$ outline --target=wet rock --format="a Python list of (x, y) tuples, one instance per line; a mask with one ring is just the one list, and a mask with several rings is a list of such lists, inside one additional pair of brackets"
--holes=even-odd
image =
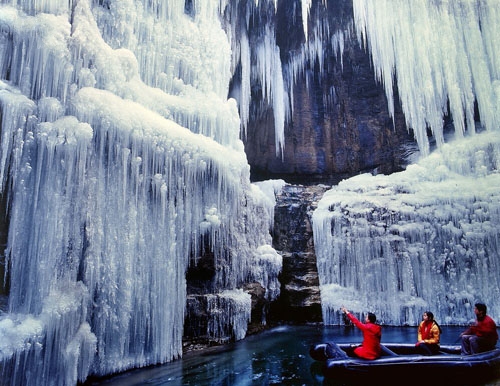
[(318, 272), (317, 271), (311, 222), (312, 213), (323, 194), (330, 187), (325, 185), (308, 186), (294, 185), (286, 185), (278, 197), (275, 212), (273, 236), (273, 247), (283, 255), (283, 268), (280, 276), (281, 292), (279, 299), (271, 307), (269, 319), (275, 321), (295, 322), (299, 323), (308, 322), (322, 322)]
[[(253, 180), (280, 179), (296, 184), (308, 184), (319, 183), (332, 184), (361, 172), (368, 172), (388, 174), (402, 170), (408, 163), (408, 147), (414, 147), (415, 141), (407, 129), (396, 88), (394, 97), (395, 111), (391, 118), (383, 84), (377, 82), (369, 54), (359, 43), (352, 29), (352, 1), (329, 4), (323, 11), (320, 4), (311, 8), (311, 12), (323, 12), (332, 30), (343, 31), (343, 50), (342, 55), (333, 47), (325, 45), (322, 52), (323, 63), (305, 63), (303, 71), (299, 73), (294, 81), (291, 119), (285, 125), (284, 133), (285, 139), (283, 154), (276, 154), (274, 111), (262, 98), (261, 84), (252, 85), (251, 117), (244, 142)], [(288, 57), (293, 57), (303, 43), (303, 37), (297, 31), (302, 32), (302, 23), (297, 12), (294, 0), (282, 5), (277, 16), (277, 42), (282, 53), (283, 66), (286, 71)]]

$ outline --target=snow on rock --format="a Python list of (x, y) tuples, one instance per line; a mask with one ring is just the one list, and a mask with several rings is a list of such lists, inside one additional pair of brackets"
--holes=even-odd
[(496, 132), (484, 133), (451, 142), (402, 172), (387, 176), (365, 174), (345, 180), (325, 194), (313, 215), (314, 235), (325, 323), (336, 324), (341, 321), (339, 307), (344, 305), (358, 312), (372, 311), (376, 313), (381, 322), (394, 325), (417, 324), (423, 311), (431, 310), (442, 324), (467, 324), (473, 317), (473, 305), (478, 299), (488, 304), (489, 314), (496, 320), (500, 319), (500, 309), (498, 305), (500, 282), (500, 270), (498, 242), (500, 223), (500, 134)]

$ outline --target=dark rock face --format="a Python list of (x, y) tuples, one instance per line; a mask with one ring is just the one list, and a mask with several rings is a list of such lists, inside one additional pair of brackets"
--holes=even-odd
[[(271, 304), (265, 297), (265, 290), (259, 283), (247, 283), (243, 289), (250, 294), (252, 303), (251, 320), (248, 326), (247, 334), (252, 334), (260, 331), (268, 326), (284, 322), (300, 323), (309, 322), (322, 322), (322, 316), (319, 283), (314, 246), (311, 219), (312, 214), (322, 196), (331, 187), (324, 185), (307, 186), (297, 185), (285, 185), (276, 200), (273, 235), (273, 247), (283, 256), (283, 267), (280, 275), (281, 293), (279, 298)], [(187, 275), (187, 286), (188, 292), (184, 330), (185, 347), (192, 350), (196, 345), (217, 344), (224, 343), (233, 339), (230, 330), (226, 331), (225, 339), (214, 341), (207, 333), (211, 317), (208, 305), (209, 288), (213, 270), (213, 255), (207, 254), (201, 258), (196, 267), (190, 268)]]
[[(345, 38), (342, 59), (332, 46), (325, 43), (323, 71), (319, 72), (319, 62), (307, 63), (303, 74), (293, 87), (293, 113), (291, 121), (285, 127), (285, 141), (283, 158), (276, 155), (273, 110), (258, 98), (260, 91), (255, 84), (253, 93), (252, 116), (245, 142), (245, 148), (254, 180), (281, 178), (291, 183), (335, 183), (344, 178), (366, 171), (388, 174), (402, 169), (406, 164), (406, 145), (415, 143), (406, 126), (396, 94), (396, 110), (394, 120), (389, 116), (387, 100), (382, 85), (376, 82), (368, 53), (360, 47), (356, 37), (348, 32), (352, 25), (352, 1), (330, 3), (325, 10), (317, 1), (310, 12), (325, 13), (316, 19), (329, 24), (331, 30), (343, 31)], [(281, 3), (276, 20), (277, 41), (280, 47), (284, 71), (286, 75), (287, 59), (297, 48), (297, 30), (302, 30), (302, 22), (295, 3)], [(324, 36), (323, 41), (328, 42), (330, 37)], [(310, 20), (315, 20), (316, 16), (312, 15)]]
[(258, 283), (247, 283), (243, 289), (251, 295), (251, 320), (248, 326), (247, 334), (250, 335), (259, 332), (266, 328), (269, 309), (269, 301), (265, 297), (265, 289)]
[(283, 188), (282, 194), (277, 197), (277, 204), (275, 208), (275, 222), (273, 234), (273, 247), (283, 255), (283, 267), (280, 279), (282, 285), (280, 298), (272, 305), (269, 319), (275, 321), (304, 322), (321, 322), (322, 318), (318, 276), (311, 223), (311, 215), (316, 206), (318, 201), (329, 187), (323, 185), (306, 187), (295, 185), (288, 185)]

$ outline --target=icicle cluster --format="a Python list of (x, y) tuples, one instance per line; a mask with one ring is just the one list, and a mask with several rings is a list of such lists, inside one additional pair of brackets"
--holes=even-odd
[(208, 325), (208, 335), (212, 341), (227, 342), (233, 339), (239, 340), (245, 337), (250, 316), (251, 296), (240, 289), (235, 291), (225, 291), (216, 296), (208, 296), (208, 303), (209, 318)]
[[(367, 48), (373, 60), (377, 78), (384, 83), (392, 114), (394, 110), (393, 89), (396, 81), (408, 126), (413, 129), (422, 153), (429, 154), (427, 128), (431, 128), (440, 150), (404, 171), (390, 176), (360, 176), (344, 181), (325, 195), (313, 217), (315, 244), (318, 260), (324, 321), (330, 324), (341, 323), (339, 307), (344, 305), (358, 312), (375, 311), (384, 324), (417, 324), (424, 309), (432, 310), (441, 323), (462, 324), (473, 318), (472, 306), (477, 299), (486, 302), (493, 317), (500, 320), (499, 289), (500, 265), (498, 261), (499, 249), (500, 208), (498, 204), (500, 153), (498, 130), (500, 126), (499, 71), (500, 47), (496, 44), (500, 23), (497, 1), (431, 1), (423, 0), (401, 3), (394, 7), (394, 2), (354, 0), (354, 19), (359, 39)], [(448, 114), (453, 117), (457, 141), (444, 144), (443, 117)], [(474, 103), (478, 105), (480, 125), (474, 123)]]
[(465, 324), (474, 318), (473, 305), (478, 299), (488, 304), (489, 315), (500, 321), (500, 269), (498, 240), (500, 224), (500, 133), (479, 133), (472, 139), (462, 139), (445, 145), (438, 151), (402, 172), (387, 176), (362, 175), (344, 181), (324, 195), (313, 215), (314, 237), (320, 280), (324, 322), (328, 324), (341, 324), (341, 313), (338, 309), (343, 305), (356, 312), (374, 311), (382, 323), (397, 325), (417, 325), (424, 310), (431, 310), (442, 324)]
[[(257, 34), (257, 38), (251, 41), (250, 32), (250, 19), (257, 16), (252, 16), (252, 12), (264, 11), (265, 17), (272, 20), (277, 8), (276, 4), (269, 8), (260, 3), (260, 8), (256, 9), (250, 8), (245, 15), (239, 15), (238, 1), (234, 1), (231, 17), (239, 21), (231, 24), (227, 30), (231, 41), (233, 58), (232, 59), (233, 67), (240, 66), (240, 79), (233, 93), (238, 100), (241, 119), (242, 136), (247, 136), (247, 127), (250, 116), (249, 108), (252, 98), (259, 97), (273, 108), (276, 150), (276, 156), (283, 155), (283, 149), (285, 145), (284, 130), (285, 122), (289, 117), (287, 88), (284, 82), (282, 64), (279, 47), (277, 45), (274, 23), (268, 22), (263, 25)], [(252, 95), (251, 84), (259, 84), (261, 88), (261, 96)]]
[(474, 132), (474, 102), (477, 104), (482, 125), (488, 130), (497, 130), (500, 111), (500, 49), (497, 42), (500, 31), (500, 12), (497, 0), (469, 0), (441, 1), (419, 0), (395, 4), (390, 0), (373, 1), (369, 0), (353, 0), (354, 20), (359, 40), (368, 49), (373, 61), (377, 79), (383, 82), (389, 104), (390, 113), (394, 115), (394, 86), (396, 82), (407, 126), (413, 130), (421, 151), (424, 155), (429, 153), (427, 129), (431, 130), (438, 145), (444, 144), (443, 127), (443, 116), (452, 114), (456, 136), (463, 136), (465, 131)]
[[(208, 245), (215, 257), (217, 268), (215, 287), (227, 301), (219, 307), (232, 312), (220, 314), (216, 323), (233, 329), (232, 337), (240, 339), (245, 335), (251, 307), (249, 295), (238, 289), (251, 278), (268, 287), (269, 298), (276, 297), (281, 260), (270, 244), (268, 209), (258, 188), (249, 183), (249, 169), (239, 136), (240, 123), (235, 100), (227, 99), (231, 55), (229, 42), (220, 24), (220, 13), (227, 4), (218, 0), (196, 2), (188, 9), (184, 0), (160, 1), (4, 1), (0, 6), (0, 108), (1, 114), (0, 177), (9, 217), (5, 280), (9, 282), (8, 307), (0, 316), (0, 377), (6, 385), (73, 385), (92, 374), (103, 375), (125, 369), (168, 361), (181, 356), (188, 265), (195, 263)], [(216, 337), (222, 329), (211, 330)]]
[[(228, 18), (232, 23), (227, 27), (232, 47), (233, 72), (237, 72), (232, 92), (238, 101), (241, 120), (241, 133), (244, 139), (247, 135), (248, 123), (251, 118), (250, 107), (253, 100), (261, 101), (270, 106), (273, 112), (276, 157), (282, 156), (286, 144), (285, 127), (290, 122), (294, 108), (294, 88), (299, 77), (304, 77), (308, 83), (311, 74), (307, 72), (318, 65), (320, 74), (324, 71), (325, 56), (330, 52), (342, 62), (345, 35), (350, 34), (351, 26), (344, 30), (331, 31), (326, 9), (329, 2), (324, 0), (314, 6), (321, 10), (316, 10), (319, 16), (311, 17), (313, 2), (309, 0), (301, 0), (299, 16), (302, 23), (298, 28), (302, 28), (304, 39), (293, 52), (282, 52), (276, 40), (276, 17), (278, 12), (284, 12), (288, 5), (281, 4), (282, 9), (278, 9), (277, 1), (256, 1), (255, 8), (246, 4), (246, 9), (238, 7), (239, 1), (234, 1)], [(331, 107), (335, 92), (333, 89), (330, 95), (326, 96), (325, 104)], [(260, 87), (261, 95), (252, 95), (252, 85)], [(244, 15), (240, 10), (244, 9)]]

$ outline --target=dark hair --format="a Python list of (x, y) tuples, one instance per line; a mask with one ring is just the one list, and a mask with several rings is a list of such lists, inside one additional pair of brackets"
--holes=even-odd
[(374, 313), (368, 312), (368, 316), (367, 314), (368, 319), (371, 323), (375, 323), (376, 321), (376, 315)]
[(477, 309), (485, 314), (487, 313), (487, 306), (483, 303), (476, 303), (475, 306)]
[(428, 320), (430, 321), (438, 327), (440, 333), (442, 333), (442, 330), (440, 326), (434, 319), (434, 315), (433, 313), (429, 311), (426, 311), (423, 313), (427, 314)]

